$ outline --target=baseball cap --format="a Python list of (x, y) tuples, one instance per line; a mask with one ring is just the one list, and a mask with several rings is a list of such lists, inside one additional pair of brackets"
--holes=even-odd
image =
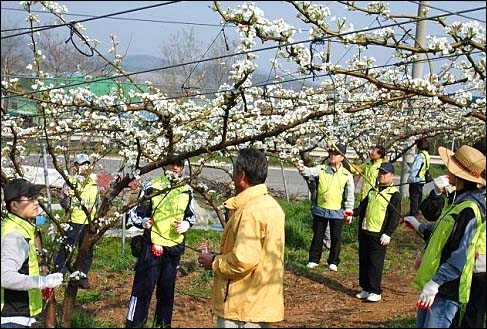
[(389, 173), (394, 173), (394, 166), (389, 162), (383, 162), (379, 168), (379, 170)]
[(180, 152), (174, 151), (175, 152), (170, 152), (167, 157), (168, 164), (172, 164), (185, 167), (184, 166), (184, 159), (176, 159), (178, 158), (182, 155)]
[(341, 143), (337, 143), (335, 144), (330, 146), (328, 152), (331, 153), (340, 153), (344, 155), (345, 155), (346, 151), (347, 150), (345, 145)]
[(86, 163), (90, 164), (91, 162), (87, 154), (81, 153), (82, 154), (77, 154), (74, 158), (73, 162), (76, 164), (82, 164)]
[(5, 203), (9, 203), (10, 201), (18, 199), (22, 197), (31, 197), (38, 196), (41, 189), (45, 187), (42, 185), (37, 185), (33, 184), (26, 180), (21, 178), (16, 178), (18, 179), (13, 179), (8, 182), (4, 187), (4, 195)]

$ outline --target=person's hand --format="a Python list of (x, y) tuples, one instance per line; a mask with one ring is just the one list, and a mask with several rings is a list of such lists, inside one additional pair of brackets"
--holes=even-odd
[(415, 230), (415, 231), (419, 231), (420, 222), (413, 216), (405, 216), (403, 219), (404, 224), (408, 227)]
[(153, 225), (153, 219), (148, 217), (143, 219), (147, 219), (142, 223), (142, 227), (145, 229), (150, 229)]
[(159, 257), (162, 255), (163, 255), (164, 251), (163, 246), (155, 244), (153, 244), (151, 250), (154, 256)]
[(55, 288), (61, 285), (63, 281), (63, 274), (58, 272), (59, 273), (48, 274), (50, 275), (44, 276), (39, 276), (39, 289), (51, 288)]
[(198, 258), (198, 263), (199, 263), (201, 267), (205, 268), (207, 270), (211, 270), (213, 261), (216, 256), (216, 254), (210, 253), (201, 253)]
[(438, 292), (439, 287), (440, 285), (434, 281), (430, 279), (423, 288), (420, 294), (419, 299), (417, 302), (417, 307), (420, 309), (430, 309), (432, 304), (433, 304), (435, 297)]
[(385, 246), (389, 245), (391, 238), (391, 237), (386, 234), (382, 234), (380, 240), (381, 245)]
[(351, 224), (353, 220), (353, 214), (354, 214), (353, 210), (345, 210), (343, 211), (344, 219), (346, 224)]
[(176, 227), (176, 231), (181, 234), (185, 233), (190, 227), (190, 223), (188, 221), (184, 220), (180, 221), (178, 221)]
[(438, 177), (433, 180), (434, 184), (434, 189), (436, 194), (439, 195), (444, 192), (445, 192), (446, 189), (450, 184), (448, 175), (443, 175)]

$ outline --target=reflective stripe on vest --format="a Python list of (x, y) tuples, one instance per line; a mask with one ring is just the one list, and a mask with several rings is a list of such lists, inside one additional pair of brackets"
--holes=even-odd
[(367, 197), (369, 190), (374, 186), (375, 186), (378, 174), (378, 169), (382, 163), (384, 159), (380, 159), (376, 161), (367, 165), (366, 165), (363, 176), (364, 176), (362, 182), (362, 186), (359, 200), (361, 201)]
[[(88, 210), (91, 208), (92, 209), (90, 213), (92, 220), (95, 216), (96, 212), (95, 206), (97, 198), (98, 192), (98, 188), (96, 180), (96, 175), (95, 178), (90, 175), (86, 184), (80, 182), (77, 179), (73, 181), (73, 185), (77, 188), (79, 188), (81, 192), (80, 194), (82, 201)], [(73, 204), (71, 215), (71, 222), (77, 224), (86, 224), (88, 223), (86, 215), (81, 206), (79, 201), (76, 196), (72, 196), (71, 201), (72, 206)]]
[(372, 232), (380, 232), (384, 221), (388, 205), (391, 198), (394, 193), (399, 190), (394, 186), (390, 186), (379, 192), (373, 189), (369, 191), (368, 198), (368, 202), (362, 227), (365, 230)]
[(319, 180), (317, 196), (317, 205), (322, 208), (327, 209), (334, 210), (338, 210), (342, 208), (342, 203), (344, 187), (347, 183), (350, 172), (341, 165), (339, 169), (335, 172), (329, 173), (327, 169), (328, 166), (321, 166), (319, 176)]
[[(183, 185), (183, 186), (172, 189), (152, 198), (153, 216), (153, 224), (151, 232), (151, 241), (156, 244), (169, 247), (182, 243), (184, 239), (184, 235), (177, 233), (175, 222), (183, 220), (185, 211), (188, 205), (190, 198), (188, 185)], [(170, 182), (164, 175), (160, 178), (152, 180), (153, 188), (157, 190), (164, 190), (170, 188)]]
[[(36, 249), (34, 244), (35, 230), (35, 226), (12, 213), (9, 213), (7, 217), (2, 220), (1, 227), (1, 238), (12, 232), (17, 232), (22, 235), (29, 245), (28, 266), (28, 273), (22, 273), (31, 276), (39, 276), (39, 267)], [(28, 300), (16, 301), (26, 306), (26, 309), (28, 304), (29, 314), (2, 314), (2, 316), (28, 316), (33, 317), (42, 312), (42, 302), (41, 291), (38, 289), (32, 289), (28, 291)], [(1, 287), (1, 309), (3, 313), (5, 298), (5, 289)]]
[(477, 228), (467, 252), (467, 259), (464, 268), (460, 277), (459, 290), (459, 302), (464, 303), (468, 302), (475, 255), (475, 248), (479, 235), (479, 227), (481, 223), (481, 213), (478, 205), (474, 201), (466, 200), (460, 203), (452, 205), (444, 209), (440, 218), (436, 221), (435, 226), (428, 243), (420, 266), (412, 283), (412, 286), (421, 291), (426, 283), (433, 278), (439, 268), (443, 249), (451, 234), (455, 223), (455, 217), (462, 211), (467, 208), (471, 208), (474, 212), (477, 223)]
[(424, 178), (426, 174), (426, 172), (430, 167), (430, 156), (428, 152), (424, 150), (421, 150), (420, 153), (422, 153), (425, 160), (421, 166), (420, 170), (418, 173), (417, 177), (422, 178)]

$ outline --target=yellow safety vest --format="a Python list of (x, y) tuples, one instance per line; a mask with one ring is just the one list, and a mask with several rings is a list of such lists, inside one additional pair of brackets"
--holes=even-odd
[[(81, 199), (84, 204), (88, 209), (92, 209), (90, 213), (92, 220), (95, 216), (96, 212), (95, 205), (97, 200), (98, 192), (98, 187), (95, 175), (90, 175), (87, 179), (86, 183), (76, 179), (73, 180), (73, 184), (76, 188), (80, 190)], [(71, 215), (71, 222), (77, 224), (88, 224), (88, 222), (86, 214), (83, 210), (81, 205), (77, 197), (72, 195), (71, 200), (71, 204), (73, 205)]]
[(322, 208), (332, 210), (338, 210), (342, 208), (342, 203), (344, 188), (348, 180), (349, 175), (351, 175), (350, 172), (341, 165), (336, 172), (329, 173), (327, 169), (328, 166), (321, 166), (320, 172), (318, 177), (319, 180), (317, 196), (317, 205)]
[[(40, 289), (32, 289), (27, 292), (5, 289), (1, 287), (1, 306), (2, 316), (18, 316), (33, 317), (42, 312), (42, 298)], [(34, 244), (35, 230), (34, 225), (12, 213), (8, 213), (7, 217), (2, 220), (1, 227), (1, 238), (12, 232), (17, 232), (22, 235), (29, 245), (29, 255), (19, 271), (19, 273), (31, 276), (39, 276), (39, 267), (36, 248)]]
[(368, 202), (366, 210), (364, 219), (362, 225), (362, 229), (372, 232), (380, 232), (384, 221), (388, 205), (391, 198), (394, 193), (399, 191), (396, 187), (391, 185), (387, 187), (379, 193), (375, 190), (370, 190), (368, 197)]
[(361, 191), (359, 201), (361, 201), (367, 197), (369, 190), (373, 188), (372, 187), (376, 185), (376, 182), (378, 174), (378, 170), (383, 161), (383, 159), (382, 158), (366, 165), (364, 170)]
[[(151, 239), (152, 243), (164, 246), (171, 247), (176, 245), (182, 243), (184, 239), (184, 235), (177, 232), (175, 222), (180, 221), (184, 218), (184, 214), (190, 200), (189, 189), (189, 185), (185, 185), (169, 190), (152, 198), (153, 216), (153, 224), (151, 232)], [(164, 190), (170, 188), (170, 182), (164, 175), (159, 178), (152, 180), (152, 185), (155, 190)]]

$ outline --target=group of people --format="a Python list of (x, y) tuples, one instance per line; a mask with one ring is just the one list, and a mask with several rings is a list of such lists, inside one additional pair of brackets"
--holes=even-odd
[[(419, 290), (417, 327), (448, 327), (460, 312), (463, 320), (470, 319), (471, 309), (478, 310), (477, 304), (472, 305), (467, 301), (480, 298), (475, 284), (482, 286), (476, 274), (483, 273), (483, 310), (476, 313), (485, 314), (485, 155), (474, 148), (464, 145), (454, 153), (440, 147), (440, 156), (448, 169), (449, 183), (457, 189), (445, 199), (445, 206), (434, 223), (419, 223), (414, 209), (403, 219), (401, 213), (401, 194), (393, 183), (394, 165), (384, 159), (385, 151), (380, 145), (370, 151), (371, 162), (361, 168), (344, 166), (346, 145), (339, 143), (330, 146), (328, 163), (309, 168), (300, 163), (296, 165), (300, 173), (316, 186), (316, 197), (311, 210), (313, 217), (313, 233), (307, 266), (314, 269), (319, 265), (323, 250), (323, 240), (327, 225), (330, 229), (331, 244), (327, 261), (329, 270), (337, 272), (340, 261), (341, 237), (344, 223), (352, 224), (353, 217), (358, 217), (359, 259), (359, 284), (361, 288), (355, 298), (377, 303), (382, 297), (381, 281), (385, 256), (393, 234), (401, 220), (418, 231), (427, 240), (422, 261), (412, 284)], [(285, 215), (279, 204), (269, 193), (265, 184), (269, 165), (264, 152), (247, 147), (239, 151), (233, 166), (232, 178), (237, 194), (224, 203), (226, 221), (219, 251), (201, 253), (198, 259), (200, 266), (214, 272), (212, 299), (217, 328), (264, 328), (284, 319), (284, 279)], [(175, 152), (167, 158), (164, 175), (143, 184), (139, 198), (139, 205), (130, 210), (130, 222), (144, 231), (138, 253), (132, 290), (128, 305), (126, 327), (143, 327), (146, 323), (152, 294), (156, 286), (156, 306), (153, 327), (171, 327), (177, 269), (185, 247), (185, 234), (195, 222), (192, 189), (181, 178), (185, 161)], [(56, 273), (45, 276), (39, 275), (36, 252), (32, 239), (35, 229), (33, 220), (39, 211), (38, 198), (40, 187), (21, 179), (14, 179), (5, 185), (4, 196), (9, 214), (2, 222), (2, 327), (29, 327), (43, 306), (39, 289), (58, 287), (62, 283), (67, 249), (61, 249), (56, 259)], [(86, 224), (96, 211), (97, 186), (84, 167), (91, 163), (85, 154), (74, 157), (78, 173), (63, 191), (72, 219), (66, 245), (80, 244)], [(420, 173), (417, 177), (423, 178), (429, 168), (429, 155), (422, 149), (422, 163), (413, 164), (412, 168)], [(355, 183), (353, 173), (362, 172), (363, 180), (358, 202), (355, 207)], [(83, 273), (88, 274), (92, 259), (91, 254), (83, 265)], [(89, 288), (89, 281), (80, 281), (80, 288)]]

